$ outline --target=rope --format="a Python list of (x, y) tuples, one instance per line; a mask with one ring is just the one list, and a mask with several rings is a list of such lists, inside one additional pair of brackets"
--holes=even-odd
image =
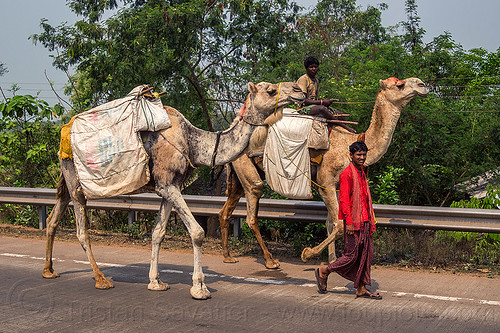
[(263, 123), (259, 124), (255, 123), (253, 123), (249, 121), (243, 116), (242, 119), (244, 122), (250, 125), (255, 126), (267, 126), (267, 124)]
[(333, 101), (332, 104), (369, 104), (377, 102), (375, 101), (371, 101), (355, 102), (347, 102)]
[(211, 163), (210, 167), (213, 169), (215, 165), (215, 161), (218, 147), (220, 142), (220, 139), (222, 132), (220, 131), (217, 132), (216, 142), (213, 153), (211, 161)]
[(281, 83), (282, 85), (281, 81), (278, 86), (278, 91), (275, 107), (274, 114), (276, 114), (279, 101), (279, 97), (281, 88)]

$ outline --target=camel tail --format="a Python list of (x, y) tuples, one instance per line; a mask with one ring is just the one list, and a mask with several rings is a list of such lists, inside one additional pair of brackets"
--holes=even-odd
[(227, 177), (226, 196), (229, 197), (236, 197), (241, 198), (244, 194), (243, 188), (239, 179), (231, 164), (232, 163), (229, 163), (225, 165)]
[(232, 189), (234, 184), (233, 183), (234, 179), (233, 181), (234, 172), (233, 168), (232, 168), (230, 163), (229, 163), (225, 165), (226, 177), (227, 183), (225, 195), (228, 196)]
[(56, 189), (57, 189), (56, 195), (56, 199), (58, 200), (69, 196), (69, 191), (63, 174), (61, 171), (59, 178)]

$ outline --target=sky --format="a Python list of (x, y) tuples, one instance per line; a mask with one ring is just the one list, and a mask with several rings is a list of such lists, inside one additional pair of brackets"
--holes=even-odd
[[(66, 0), (0, 0), (0, 63), (5, 64), (9, 72), (0, 78), (0, 85), (7, 97), (13, 95), (8, 91), (15, 82), (21, 89), (18, 94), (35, 94), (39, 91), (40, 97), (53, 105), (57, 100), (48, 83), (44, 71), (53, 83), (59, 93), (67, 80), (66, 74), (54, 68), (48, 50), (40, 45), (35, 45), (28, 38), (31, 34), (41, 33), (40, 20), (45, 17), (51, 25), (56, 26), (65, 21), (69, 23), (73, 22), (78, 18), (66, 6)], [(449, 32), (454, 40), (463, 46), (465, 50), (481, 47), (494, 53), (500, 46), (500, 22), (498, 18), (500, 11), (500, 0), (416, 0), (420, 25), (426, 32), (423, 42), (429, 42), (435, 37), (445, 32)], [(384, 1), (390, 7), (382, 13), (382, 25), (387, 26), (392, 26), (406, 19), (404, 0), (357, 0), (357, 4), (363, 8), (369, 5), (374, 6)], [(316, 5), (316, 0), (296, 0), (298, 4), (307, 8)]]

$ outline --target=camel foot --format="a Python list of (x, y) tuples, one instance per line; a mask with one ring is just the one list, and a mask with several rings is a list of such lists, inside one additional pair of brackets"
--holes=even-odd
[(193, 285), (190, 290), (190, 293), (193, 299), (199, 300), (203, 300), (210, 299), (211, 297), (211, 295), (209, 291), (206, 287), (204, 283), (202, 283), (201, 287), (198, 285), (199, 286), (195, 286)]
[(230, 256), (227, 257), (224, 257), (223, 262), (226, 263), (236, 263), (239, 261), (234, 258)]
[(114, 288), (114, 287), (113, 283), (105, 278), (99, 279), (101, 280), (96, 281), (95, 287), (96, 289), (105, 290), (112, 288)]
[(170, 288), (168, 284), (163, 282), (159, 280), (155, 281), (151, 281), (148, 285), (147, 289), (153, 291), (164, 291), (169, 289)]
[(314, 255), (312, 249), (309, 247), (306, 248), (305, 247), (301, 255), (301, 260), (305, 263), (309, 261)]
[(59, 274), (52, 269), (48, 270), (44, 270), (42, 273), (42, 277), (48, 279), (53, 279), (59, 277)]
[(272, 258), (267, 260), (266, 259), (265, 267), (268, 269), (278, 269), (280, 266), (279, 260), (273, 259)]

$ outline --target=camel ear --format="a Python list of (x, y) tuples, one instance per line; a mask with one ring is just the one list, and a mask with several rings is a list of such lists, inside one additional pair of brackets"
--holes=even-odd
[(258, 91), (257, 87), (254, 83), (250, 82), (248, 84), (248, 89), (251, 93), (256, 94)]
[(385, 82), (385, 80), (379, 80), (380, 85), (381, 89), (385, 89), (387, 86)]

